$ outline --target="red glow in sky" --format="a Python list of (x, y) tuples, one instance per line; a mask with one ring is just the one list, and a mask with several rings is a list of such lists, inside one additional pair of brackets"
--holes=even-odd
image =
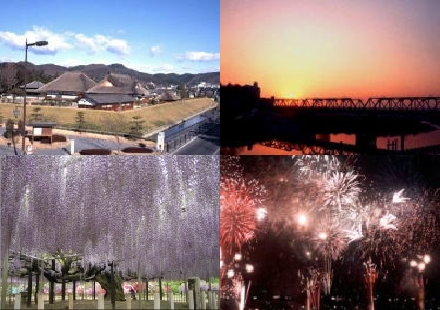
[(357, 97), (364, 98), (382, 96), (440, 96), (440, 20), (437, 16), (440, 12), (440, 1), (386, 0), (353, 0), (304, 1), (294, 0), (221, 0), (221, 84), (251, 84), (256, 81), (260, 84), (263, 97), (275, 96), (279, 98), (328, 97)]

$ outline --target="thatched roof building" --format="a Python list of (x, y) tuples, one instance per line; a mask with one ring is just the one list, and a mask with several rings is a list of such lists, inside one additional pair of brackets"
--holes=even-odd
[(81, 72), (65, 72), (53, 81), (48, 83), (44, 86), (37, 90), (41, 93), (65, 94), (74, 95), (84, 94), (87, 90), (96, 85), (96, 83), (85, 74)]
[(88, 107), (94, 109), (105, 110), (122, 111), (129, 110), (133, 109), (134, 103), (136, 99), (132, 95), (122, 94), (86, 94), (84, 98), (79, 101), (79, 107)]
[(176, 101), (181, 99), (177, 96), (177, 95), (173, 93), (168, 91), (165, 91), (159, 95), (156, 99), (160, 101)]
[(43, 87), (45, 84), (39, 81), (33, 81), (29, 83), (25, 84), (27, 85), (21, 85), (20, 88), (20, 89), (24, 90), (26, 86), (26, 93), (30, 95), (34, 95), (32, 94), (38, 95), (39, 93), (39, 88)]
[(147, 96), (150, 92), (142, 86), (129, 75), (109, 73), (105, 76), (104, 80), (99, 83), (95, 86), (91, 88), (86, 92), (89, 94), (123, 94), (137, 96)]

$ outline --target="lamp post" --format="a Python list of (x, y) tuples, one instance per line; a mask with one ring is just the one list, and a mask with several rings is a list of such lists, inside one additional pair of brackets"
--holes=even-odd
[[(14, 136), (14, 126), (12, 126), (12, 134), (11, 132), (12, 138), (12, 142), (14, 149), (14, 154), (17, 155), (18, 155), (17, 150), (15, 143)], [(16, 120), (17, 118), (18, 120), (19, 114), (20, 116), (20, 111), (18, 107), (19, 106), (15, 106), (14, 111), (13, 109), (13, 114)]]
[(377, 280), (378, 276), (378, 273), (376, 264), (375, 264), (370, 261), (369, 261), (365, 263), (364, 264), (365, 271), (364, 274), (364, 279), (367, 286), (368, 302), (368, 310), (373, 310), (375, 309), (374, 300), (374, 296), (373, 296), (375, 284)]
[(242, 253), (235, 253), (234, 258), (233, 269), (229, 269), (227, 275), (229, 279), (235, 278), (239, 285), (239, 292), (237, 292), (233, 295), (239, 294), (240, 298), (239, 306), (239, 310), (244, 310), (245, 305), (249, 291), (250, 286), (252, 282), (250, 280), (246, 289), (246, 284), (244, 274), (250, 274), (254, 272), (254, 266), (251, 264), (244, 264), (240, 261), (242, 261)]
[(424, 273), (427, 263), (428, 265), (431, 261), (431, 257), (426, 254), (422, 256), (418, 254), (418, 260), (411, 260), (410, 262), (410, 266), (414, 269), (413, 273), (415, 277), (415, 281), (414, 281), (417, 288), (417, 294), (416, 299), (419, 310), (425, 310), (425, 284)]
[(25, 85), (24, 90), (24, 103), (23, 118), (22, 139), (22, 151), (24, 156), (26, 153), (25, 146), (26, 126), (26, 106), (27, 86), (27, 55), (28, 47), (31, 46), (43, 46), (48, 44), (48, 42), (46, 41), (37, 41), (33, 43), (28, 43), (26, 38), (25, 51), (25, 68), (24, 81)]

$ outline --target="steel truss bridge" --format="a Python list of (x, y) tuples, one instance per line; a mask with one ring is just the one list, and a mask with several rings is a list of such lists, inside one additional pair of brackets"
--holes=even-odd
[(366, 102), (360, 99), (346, 98), (322, 98), (300, 99), (274, 99), (273, 106), (286, 108), (310, 110), (318, 109), (329, 110), (374, 111), (431, 111), (440, 112), (440, 97), (384, 97), (382, 98), (369, 98)]

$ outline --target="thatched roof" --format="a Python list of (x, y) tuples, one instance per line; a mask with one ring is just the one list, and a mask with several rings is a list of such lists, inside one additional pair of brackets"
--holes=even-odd
[[(45, 85), (45, 84), (39, 81), (34, 81), (32, 82), (31, 82), (27, 84), (26, 85), (27, 90), (38, 89)], [(25, 88), (25, 85), (21, 85), (20, 88), (23, 89)]]
[(178, 96), (173, 93), (166, 91), (162, 93), (156, 98), (161, 101), (176, 101), (180, 99)]
[(38, 89), (39, 92), (60, 92), (83, 93), (87, 91), (87, 90), (96, 85), (96, 83), (92, 80), (85, 74), (81, 72), (65, 72), (53, 81)]
[(134, 90), (136, 95), (143, 96), (147, 96), (151, 95), (151, 93), (148, 89), (144, 87), (139, 83), (138, 82), (135, 86)]
[(104, 80), (99, 83), (95, 86), (91, 88), (86, 92), (89, 94), (117, 94), (140, 95), (147, 95), (148, 91), (144, 88), (129, 75), (109, 73), (105, 76)]

